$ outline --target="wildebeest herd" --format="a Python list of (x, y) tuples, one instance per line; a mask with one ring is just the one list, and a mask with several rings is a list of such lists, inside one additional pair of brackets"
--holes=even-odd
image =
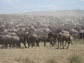
[(40, 47), (40, 42), (43, 42), (44, 43), (43, 47), (44, 46), (48, 45), (46, 44), (47, 42), (50, 43), (51, 46), (56, 46), (57, 43), (57, 48), (60, 48), (62, 46), (64, 50), (66, 44), (67, 48), (68, 49), (70, 44), (74, 44), (72, 42), (72, 40), (81, 39), (83, 39), (84, 37), (84, 29), (81, 27), (74, 28), (70, 29), (56, 29), (55, 31), (51, 30), (47, 33), (47, 36), (43, 35), (42, 36), (38, 34), (34, 34), (36, 33), (32, 32), (34, 30), (31, 28), (32, 26), (27, 27), (29, 28), (25, 27), (21, 27), (15, 28), (13, 27), (12, 29), (8, 28), (4, 25), (2, 26), (4, 27), (0, 27), (0, 45), (1, 45), (5, 48), (9, 48), (7, 47), (14, 48), (21, 48), (21, 44), (23, 44), (25, 48), (29, 47), (28, 48), (31, 46), (32, 47)]

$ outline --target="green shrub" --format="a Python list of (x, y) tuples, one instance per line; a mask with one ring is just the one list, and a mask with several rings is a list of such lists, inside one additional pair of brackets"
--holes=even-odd
[(69, 58), (68, 57), (69, 63), (81, 63), (81, 60), (79, 56), (74, 54), (74, 55)]

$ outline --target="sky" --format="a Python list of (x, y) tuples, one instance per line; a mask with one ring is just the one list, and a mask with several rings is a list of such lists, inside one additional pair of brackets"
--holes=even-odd
[(45, 11), (51, 11), (64, 10), (72, 10), (79, 9), (84, 10), (84, 0), (0, 0), (0, 14), (6, 14), (15, 13), (19, 13), (32, 12)]

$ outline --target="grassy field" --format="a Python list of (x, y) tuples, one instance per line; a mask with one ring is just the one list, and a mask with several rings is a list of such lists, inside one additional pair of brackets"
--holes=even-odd
[(17, 48), (11, 49), (10, 48), (6, 49), (0, 49), (0, 63), (83, 63), (84, 61), (84, 44), (76, 44), (70, 45), (70, 48), (68, 49), (63, 49), (65, 50), (61, 49), (56, 49), (56, 46), (53, 47), (49, 46), (49, 45), (48, 43), (46, 47), (43, 46), (43, 44), (40, 44), (40, 47), (36, 47), (32, 48), (33, 47), (28, 48), (24, 48), (18, 49)]

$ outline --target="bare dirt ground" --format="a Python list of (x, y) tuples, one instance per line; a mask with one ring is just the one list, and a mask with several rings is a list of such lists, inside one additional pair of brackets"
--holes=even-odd
[(40, 43), (40, 47), (36, 47), (32, 48), (33, 47), (28, 48), (24, 48), (18, 49), (17, 48), (11, 49), (10, 48), (6, 49), (0, 49), (0, 63), (69, 63), (68, 58), (69, 58), (74, 55), (76, 55), (80, 57), (81, 61), (81, 63), (83, 63), (84, 61), (84, 44), (76, 44), (70, 45), (70, 48), (68, 49), (56, 49), (56, 46), (52, 47), (48, 45), (45, 47), (41, 44)]

